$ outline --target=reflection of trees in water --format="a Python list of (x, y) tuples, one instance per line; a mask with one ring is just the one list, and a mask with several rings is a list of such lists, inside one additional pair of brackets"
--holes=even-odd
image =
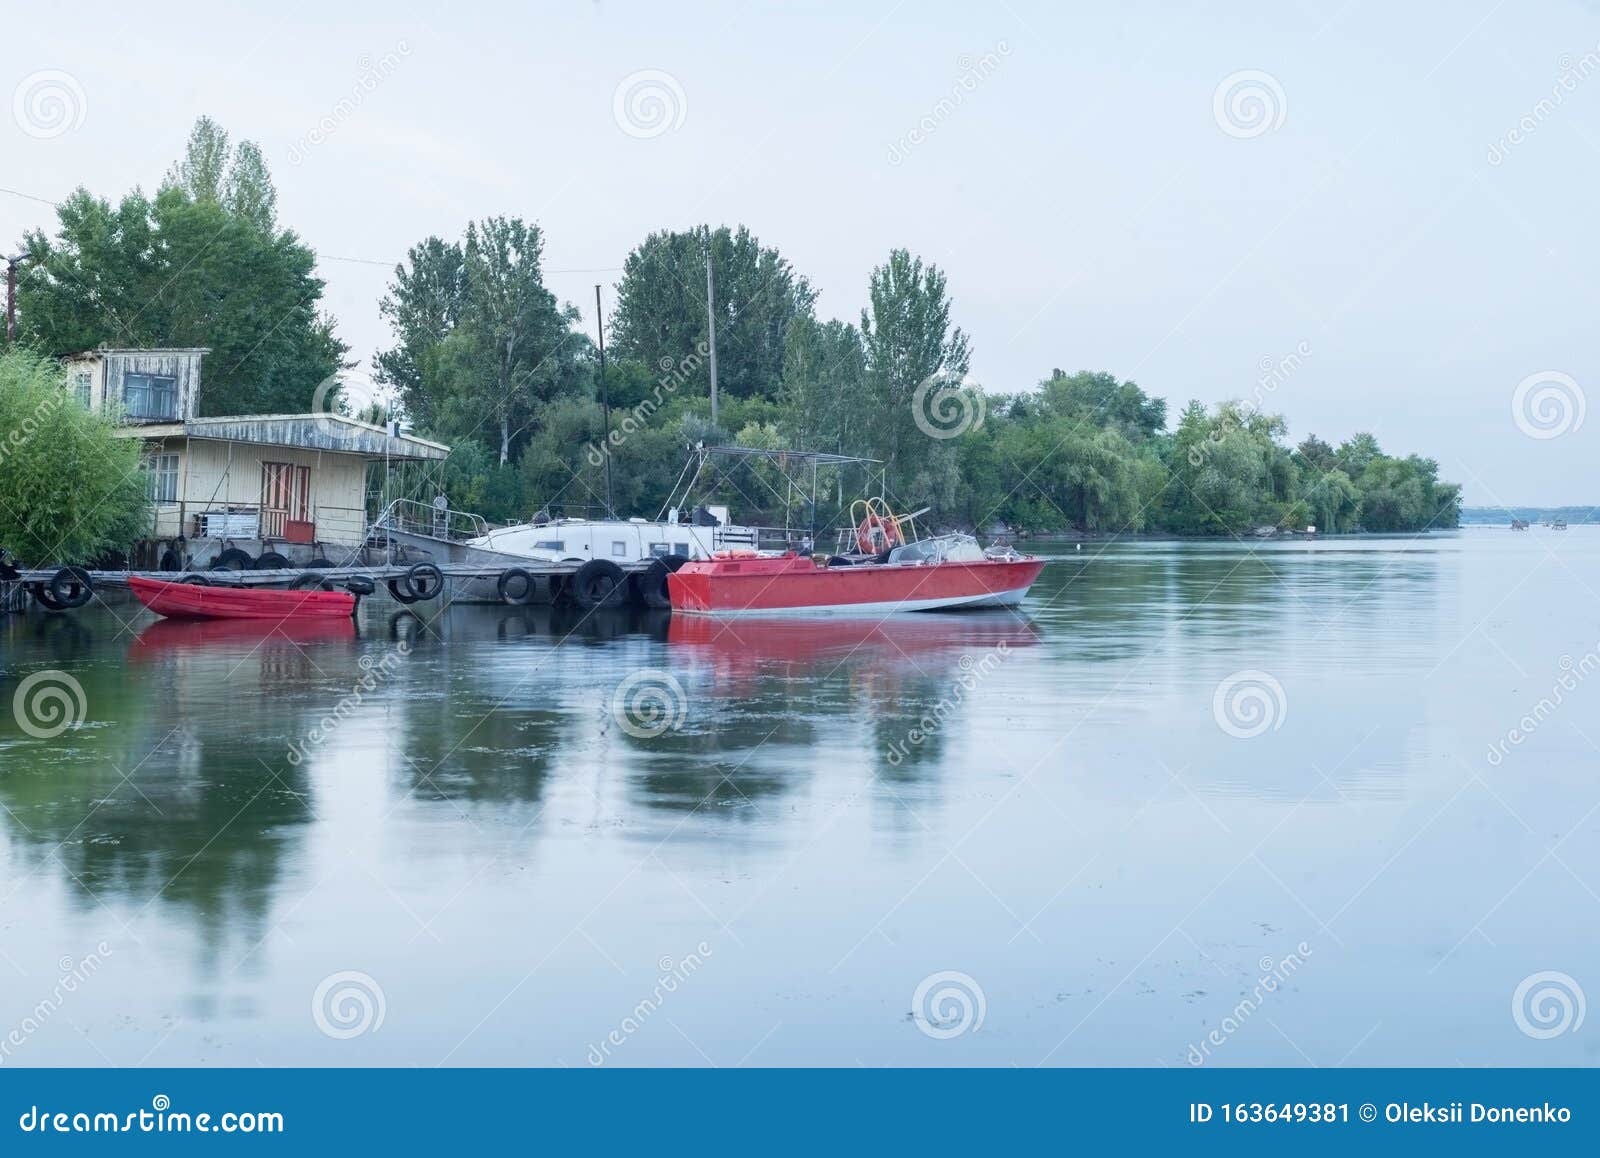
[[(574, 731), (574, 716), (562, 706), (567, 694), (565, 667), (581, 659), (589, 647), (603, 647), (626, 637), (665, 634), (666, 613), (624, 608), (589, 611), (571, 606), (532, 605), (521, 607), (459, 605), (425, 623), (407, 613), (394, 617), (405, 637), (413, 639), (428, 659), (425, 674), (412, 679), (398, 743), (407, 758), (398, 766), (404, 789), (420, 800), (539, 803), (550, 776), (559, 770), (557, 756)], [(504, 679), (498, 670), (484, 667), (484, 652), (467, 645), (497, 643), (514, 645), (521, 639), (541, 641), (562, 651), (529, 653), (525, 666), (510, 664)], [(495, 664), (505, 664), (513, 653), (494, 652)]]
[(531, 706), (520, 695), (504, 703), (471, 687), (474, 674), (471, 664), (456, 672), (446, 652), (437, 665), (430, 667), (427, 678), (443, 681), (441, 694), (411, 698), (399, 720), (401, 732), (397, 743), (407, 757), (395, 766), (403, 788), (419, 801), (538, 802), (553, 768), (553, 758), (570, 724), (559, 709)]
[[(175, 647), (150, 654), (130, 653), (109, 630), (92, 634), (90, 651), (54, 650), (49, 636), (26, 657), (37, 666), (58, 665), (80, 683), (88, 706), (86, 725), (45, 741), (19, 732), (9, 710), (0, 714), (0, 742), (8, 745), (0, 770), (0, 799), (15, 817), (1, 815), (31, 871), (59, 871), (87, 909), (120, 901), (136, 909), (162, 900), (190, 908), (204, 934), (217, 934), (242, 919), (253, 928), (264, 922), (286, 852), (310, 817), (306, 773), (284, 759), (287, 742), (303, 734), (327, 706), (318, 700), (287, 698), (280, 690), (355, 673), (357, 653), (349, 644), (311, 647), (283, 640), (191, 650)], [(239, 702), (250, 702), (247, 732), (240, 728)]]

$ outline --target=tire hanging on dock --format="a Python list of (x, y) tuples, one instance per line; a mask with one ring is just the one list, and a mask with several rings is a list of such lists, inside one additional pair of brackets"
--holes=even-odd
[(572, 594), (577, 603), (584, 608), (620, 605), (627, 589), (625, 575), (618, 565), (606, 559), (592, 559), (582, 564), (572, 578)]
[(654, 609), (669, 609), (671, 605), (668, 577), (689, 561), (685, 556), (673, 554), (653, 559), (647, 569), (632, 576), (633, 587), (640, 601), (647, 607)]
[(423, 600), (431, 600), (439, 596), (443, 591), (445, 582), (444, 576), (439, 567), (431, 563), (419, 563), (410, 568), (401, 579), (402, 586), (413, 597), (412, 602)]
[(295, 578), (289, 585), (289, 590), (300, 591), (316, 590), (325, 591), (334, 591), (334, 586), (332, 582), (314, 571), (306, 571)]
[(521, 568), (513, 567), (502, 573), (497, 580), (497, 592), (503, 603), (515, 606), (525, 605), (531, 602), (536, 592), (536, 584), (533, 576), (527, 571)]
[(210, 570), (229, 570), (238, 571), (250, 569), (253, 561), (251, 556), (243, 550), (233, 547), (228, 547), (217, 555), (210, 565)]
[(88, 571), (80, 567), (62, 567), (52, 577), (48, 586), (51, 597), (64, 609), (75, 609), (84, 606), (92, 599), (94, 591), (92, 581)]
[(251, 568), (257, 570), (278, 570), (287, 569), (292, 565), (290, 560), (285, 556), (274, 551), (267, 551), (253, 561)]

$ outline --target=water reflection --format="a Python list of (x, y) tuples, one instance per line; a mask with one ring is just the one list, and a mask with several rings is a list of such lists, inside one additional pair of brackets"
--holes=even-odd
[[(754, 957), (719, 939), (726, 1021), (685, 1008), (684, 1030), (741, 1056), (780, 1014), (751, 1022), (772, 992), (823, 992), (834, 1043), (855, 1024), (900, 1008), (910, 983), (976, 947), (990, 996), (1025, 993), (1031, 1009), (1071, 1009), (1047, 1034), (1011, 1022), (1011, 1042), (1043, 1037), (1040, 1054), (1091, 1012), (1072, 993), (1110, 990), (1200, 896), (1189, 895), (1195, 865), (1221, 861), (1217, 876), (1286, 814), (1282, 849), (1260, 852), (1296, 891), (1327, 887), (1318, 912), (1335, 912), (1388, 853), (1358, 870), (1347, 890), (1324, 884), (1357, 871), (1323, 848), (1360, 843), (1334, 810), (1351, 799), (1384, 807), (1423, 792), (1444, 762), (1451, 716), (1425, 676), (1472, 625), (1452, 552), (1322, 545), (1136, 544), (1071, 552), (1048, 568), (1022, 612), (730, 621), (578, 608), (396, 607), (367, 600), (357, 620), (269, 630), (137, 620), (133, 633), (107, 612), (0, 620), (0, 926), (9, 952), (42, 929), (129, 923), (151, 948), (118, 963), (154, 1004), (232, 1028), (235, 1043), (289, 1043), (259, 1056), (305, 1058), (304, 1043), (273, 1018), (303, 1010), (314, 982), (335, 969), (372, 968), (410, 1019), (395, 1017), (396, 1060), (436, 1061), (578, 923), (631, 972), (731, 921)], [(536, 995), (532, 983), (457, 1059), (550, 1061), (525, 1055), (527, 1025), (572, 1032), (577, 1057), (615, 995), (593, 978), (616, 973), (574, 936), (554, 959), (561, 1007), (516, 1008)], [(1211, 716), (1218, 680), (1241, 669), (1262, 668), (1283, 682), (1290, 725), (1242, 742)], [(48, 741), (18, 727), (11, 690), (29, 673), (55, 667), (79, 680), (89, 707), (84, 726)], [(1268, 880), (1265, 899), (1231, 898), (1196, 914), (1189, 929), (1209, 954), (1240, 947), (1250, 935), (1227, 923), (1243, 909), (1280, 929), (1302, 913)], [(651, 736), (622, 727), (615, 710), (617, 689), (641, 672), (682, 697), (679, 725)], [(870, 937), (834, 982), (828, 971), (889, 910), (891, 937)], [(952, 938), (976, 922), (994, 934), (995, 954)], [(770, 1059), (840, 1061), (825, 1044)], [(866, 1060), (907, 1060), (866, 1032)], [(1187, 1015), (1178, 997), (1163, 1005), (1163, 1026)], [(170, 946), (180, 936), (200, 946), (187, 960)], [(1012, 917), (1032, 919), (1044, 952)], [(191, 1043), (173, 1059), (194, 1060), (205, 1047)], [(462, 985), (461, 960), (473, 961), (473, 984)]]

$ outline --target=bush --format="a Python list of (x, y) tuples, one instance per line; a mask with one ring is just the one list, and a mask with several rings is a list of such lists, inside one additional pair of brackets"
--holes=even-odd
[(63, 369), (53, 360), (19, 349), (0, 354), (0, 545), (31, 566), (85, 562), (113, 547), (125, 549), (149, 528), (150, 507), (138, 439), (118, 437), (111, 419), (87, 411), (67, 389)]

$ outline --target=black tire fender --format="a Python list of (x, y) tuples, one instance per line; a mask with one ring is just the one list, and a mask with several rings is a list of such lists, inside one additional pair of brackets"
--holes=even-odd
[(80, 567), (62, 567), (52, 577), (49, 583), (49, 590), (52, 597), (66, 609), (74, 609), (84, 606), (92, 599), (94, 592), (92, 581), (88, 572)]
[(39, 605), (48, 611), (59, 612), (67, 610), (64, 604), (56, 600), (50, 592), (47, 583), (32, 583), (29, 586), (34, 598)]
[(258, 570), (277, 570), (286, 569), (291, 566), (291, 561), (285, 556), (274, 551), (268, 550), (254, 560), (251, 564), (251, 569)]
[(386, 586), (392, 598), (403, 605), (410, 605), (418, 601), (417, 597), (409, 593), (405, 588), (403, 577), (388, 580)]
[[(531, 602), (536, 592), (537, 587), (534, 577), (525, 569), (514, 567), (502, 572), (497, 581), (497, 591), (502, 602), (510, 605), (519, 606)], [(520, 582), (520, 588), (513, 586)]]
[(217, 555), (210, 565), (210, 570), (228, 570), (239, 571), (251, 568), (253, 560), (247, 552), (234, 547), (228, 547)]
[(606, 559), (591, 559), (580, 566), (572, 579), (572, 593), (579, 605), (586, 608), (615, 605), (621, 601), (627, 590), (624, 573), (618, 565)]
[(318, 590), (325, 591), (333, 591), (333, 583), (314, 571), (307, 571), (296, 577), (289, 585), (289, 590), (300, 591)]
[(424, 562), (415, 565), (402, 577), (402, 584), (408, 593), (413, 596), (413, 600), (431, 600), (438, 597), (443, 591), (445, 582), (443, 573), (436, 564)]
[(212, 581), (204, 575), (196, 573), (192, 573), (184, 576), (179, 582), (186, 585), (203, 586), (213, 586)]
[(671, 604), (668, 582), (670, 576), (676, 568), (671, 567), (665, 558), (651, 559), (647, 569), (632, 574), (632, 584), (639, 600), (646, 607), (657, 609), (670, 608)]
[(343, 586), (352, 594), (359, 598), (374, 594), (376, 587), (371, 579), (359, 575), (346, 580)]

